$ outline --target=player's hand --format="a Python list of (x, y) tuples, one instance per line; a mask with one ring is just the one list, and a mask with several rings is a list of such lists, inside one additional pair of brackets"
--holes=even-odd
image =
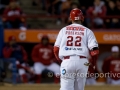
[(27, 71), (32, 74), (34, 74), (34, 71), (29, 68), (28, 67)]
[(87, 62), (83, 64), (86, 66), (90, 66), (92, 64)]
[(61, 66), (62, 61), (63, 60), (58, 60), (58, 61)]

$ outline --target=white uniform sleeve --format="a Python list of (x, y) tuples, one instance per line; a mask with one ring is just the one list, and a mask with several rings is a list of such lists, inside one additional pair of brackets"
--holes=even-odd
[(63, 33), (61, 28), (60, 32), (59, 32), (56, 40), (54, 46), (59, 47), (60, 47), (60, 46), (62, 39)]
[(94, 34), (90, 29), (87, 33), (87, 38), (88, 36), (87, 41), (89, 42), (87, 42), (89, 50), (90, 50), (95, 47), (98, 47), (98, 43)]

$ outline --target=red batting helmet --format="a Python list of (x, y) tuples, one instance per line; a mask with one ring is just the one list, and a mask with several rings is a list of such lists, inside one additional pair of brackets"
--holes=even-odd
[(49, 41), (49, 37), (47, 35), (43, 35), (41, 39), (42, 42), (44, 39)]
[(46, 45), (50, 44), (49, 43), (49, 37), (47, 35), (43, 35), (41, 39), (41, 44)]
[(70, 13), (70, 19), (74, 21), (75, 20), (79, 20), (84, 21), (84, 17), (82, 11), (80, 9), (76, 8), (74, 9), (72, 9)]
[(42, 39), (48, 39), (50, 38), (46, 35), (44, 35), (43, 34)]

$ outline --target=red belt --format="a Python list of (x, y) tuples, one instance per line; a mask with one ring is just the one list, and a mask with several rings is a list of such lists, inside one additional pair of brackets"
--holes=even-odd
[[(64, 59), (69, 59), (71, 57), (69, 56), (64, 56)], [(88, 57), (82, 56), (78, 56), (81, 58), (86, 58)]]

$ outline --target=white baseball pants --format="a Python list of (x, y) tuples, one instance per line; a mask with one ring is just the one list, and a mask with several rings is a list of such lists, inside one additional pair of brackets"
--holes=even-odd
[(61, 69), (60, 67), (61, 75), (61, 84), (60, 82), (61, 87), (60, 90), (84, 90), (84, 88), (86, 80), (88, 68), (89, 67), (83, 64), (88, 63), (88, 59), (86, 58), (81, 58), (78, 56), (70, 56), (70, 57), (69, 59), (65, 59), (65, 61), (63, 58), (63, 62), (61, 64)]

